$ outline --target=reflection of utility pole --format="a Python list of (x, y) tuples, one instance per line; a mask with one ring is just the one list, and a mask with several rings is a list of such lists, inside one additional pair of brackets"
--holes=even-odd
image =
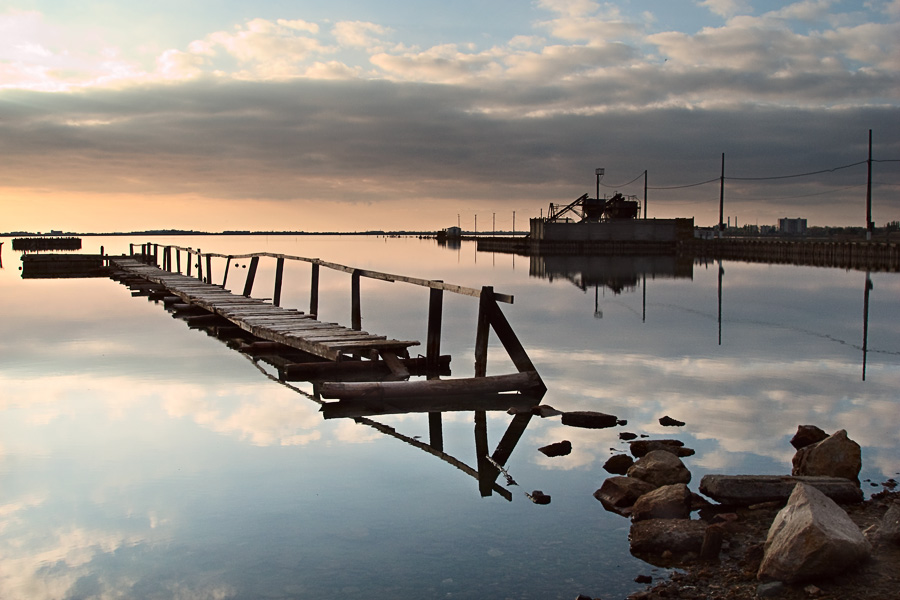
[(603, 314), (599, 307), (599, 286), (595, 284), (595, 304), (594, 317), (599, 319), (603, 318)]
[(722, 345), (722, 302), (723, 280), (724, 270), (721, 259), (717, 262), (719, 263), (718, 278), (718, 345)]
[(867, 353), (868, 323), (869, 311), (869, 304), (870, 292), (873, 288), (873, 284), (870, 277), (870, 273), (867, 269), (864, 292), (864, 319), (863, 342), (863, 357), (862, 380), (865, 381), (866, 377)]
[(646, 273), (643, 274), (642, 289), (643, 294), (642, 309), (642, 322), (646, 322)]

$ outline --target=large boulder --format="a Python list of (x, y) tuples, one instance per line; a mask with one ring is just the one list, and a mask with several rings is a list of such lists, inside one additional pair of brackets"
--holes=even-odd
[(691, 492), (685, 484), (680, 483), (660, 487), (639, 497), (633, 507), (631, 515), (634, 521), (653, 519), (689, 519), (692, 505)]
[(833, 501), (813, 487), (802, 483), (798, 483), (785, 506), (776, 516), (768, 532), (763, 559), (756, 576), (762, 580), (773, 579), (787, 583), (792, 583), (812, 579), (832, 577), (864, 560), (871, 551), (871, 547), (859, 529), (842, 509)]
[(900, 500), (895, 500), (888, 509), (882, 520), (879, 530), (879, 535), (881, 539), (896, 544), (900, 544)]
[(805, 476), (820, 476), (841, 477), (859, 483), (858, 477), (861, 467), (861, 450), (859, 444), (849, 439), (845, 430), (840, 430), (827, 438), (798, 450), (793, 458), (793, 464), (792, 475)]
[(702, 478), (699, 486), (700, 492), (722, 504), (747, 506), (771, 501), (786, 502), (797, 484), (801, 482), (814, 487), (835, 501), (844, 504), (860, 503), (863, 499), (863, 493), (857, 485), (847, 479), (832, 477), (804, 477), (769, 475), (721, 475), (709, 474)]
[(627, 472), (627, 476), (643, 480), (657, 487), (679, 483), (689, 483), (691, 479), (691, 474), (680, 459), (672, 453), (662, 450), (654, 450), (638, 459)]
[(653, 485), (636, 478), (628, 477), (610, 477), (604, 481), (600, 489), (596, 490), (593, 495), (603, 505), (606, 510), (625, 516), (629, 515), (634, 504), (641, 496), (656, 489)]

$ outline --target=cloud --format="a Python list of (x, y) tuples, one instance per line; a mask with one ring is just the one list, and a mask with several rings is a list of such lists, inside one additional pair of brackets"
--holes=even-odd
[(724, 17), (729, 17), (742, 12), (746, 12), (749, 8), (749, 4), (747, 0), (703, 0), (696, 3), (707, 8), (714, 14)]
[(333, 29), (333, 33), (338, 43), (347, 47), (357, 47), (369, 49), (377, 46), (381, 44), (380, 37), (386, 35), (391, 32), (388, 28), (374, 23), (355, 21), (343, 21), (337, 23)]

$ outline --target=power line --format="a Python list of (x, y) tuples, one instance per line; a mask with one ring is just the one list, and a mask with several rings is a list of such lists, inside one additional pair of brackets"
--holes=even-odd
[(697, 183), (675, 186), (666, 186), (660, 187), (648, 186), (648, 189), (659, 190), (663, 190), (678, 189), (694, 187), (705, 185), (710, 183), (719, 182), (721, 178), (717, 177), (716, 178), (701, 182)]
[(841, 166), (833, 168), (810, 172), (788, 175), (764, 177), (726, 177), (726, 180), (752, 181), (771, 180), (775, 180), (802, 177), (826, 173), (829, 173), (848, 168), (868, 163), (864, 160), (856, 163)]
[(622, 188), (627, 186), (633, 183), (639, 179), (644, 176), (644, 173), (642, 172), (632, 180), (624, 184), (620, 185), (612, 185), (606, 184), (601, 182), (600, 185), (604, 187), (611, 188)]

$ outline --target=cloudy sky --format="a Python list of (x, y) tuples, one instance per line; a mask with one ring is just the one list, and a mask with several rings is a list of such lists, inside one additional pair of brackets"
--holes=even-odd
[(514, 210), (519, 230), (551, 202), (566, 202), (595, 189), (594, 168), (604, 167), (601, 194), (621, 191), (643, 197), (643, 171), (647, 171), (649, 217), (692, 216), (700, 226), (718, 221), (719, 175), (725, 153), (725, 214), (740, 223), (773, 223), (780, 217), (805, 217), (814, 225), (864, 225), (868, 131), (873, 129), (873, 218), (878, 226), (900, 216), (900, 0), (807, 0), (791, 4), (757, 0), (693, 0), (602, 3), (589, 0), (311, 1), (160, 0), (150, 3), (73, 0), (0, 0), (0, 231), (35, 230), (113, 231), (158, 228), (284, 230), (436, 229), (459, 223), (466, 229), (511, 228)]

